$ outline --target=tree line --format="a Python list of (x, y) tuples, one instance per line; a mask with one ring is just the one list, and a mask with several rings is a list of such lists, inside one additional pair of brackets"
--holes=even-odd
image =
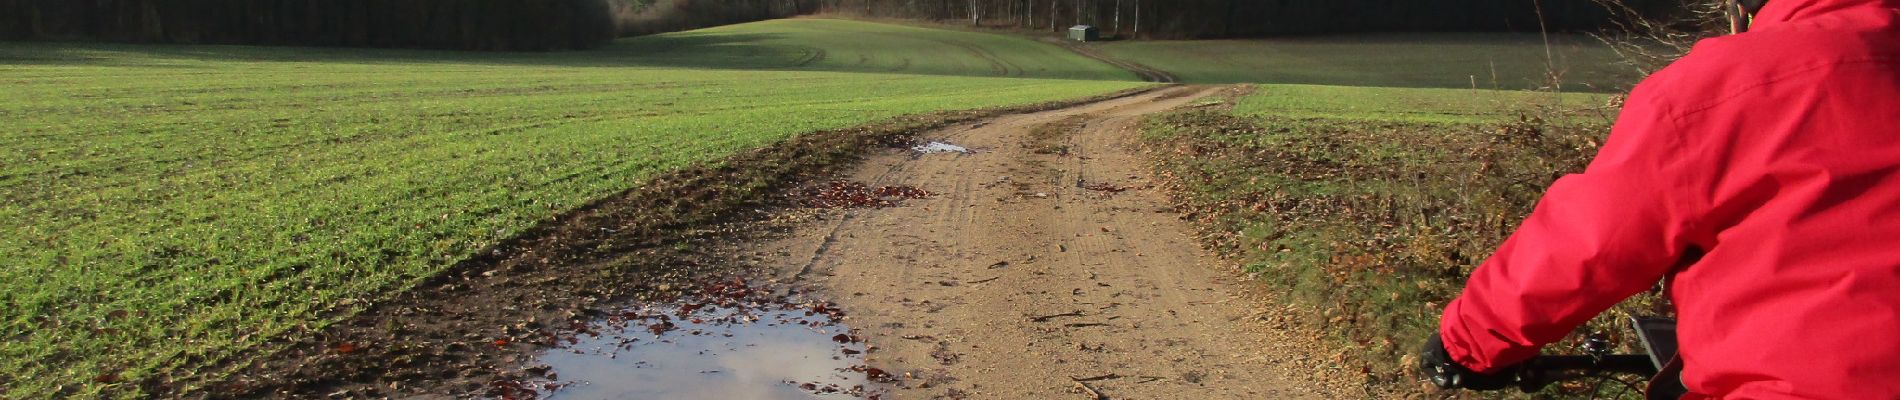
[(631, 36), (678, 31), (723, 25), (810, 14), (819, 10), (819, 0), (610, 0), (621, 36)]
[(1621, 13), (1666, 14), (1682, 7), (1677, 0), (950, 0), (0, 0), (0, 39), (93, 40), (144, 43), (177, 43), (400, 47), (482, 50), (552, 50), (589, 48), (606, 43), (613, 38), (817, 13), (874, 17), (966, 22), (978, 26), (1059, 31), (1078, 24), (1097, 25), (1105, 35), (1120, 37), (1177, 38), (1235, 37), (1382, 31), (1583, 31), (1613, 26), (1612, 15), (1601, 2), (1611, 2)]
[(590, 48), (612, 40), (617, 30), (607, 0), (0, 0), (0, 39), (91, 40), (143, 43), (255, 44), (372, 47), (405, 47), (477, 50), (552, 50)]
[[(1094, 25), (1105, 35), (1122, 37), (1183, 38), (1240, 37), (1359, 32), (1432, 31), (1589, 31), (1615, 27), (1614, 14), (1597, 0), (1104, 0), (819, 0), (819, 12), (862, 16), (966, 22), (973, 25), (1059, 31), (1074, 25)], [(1681, 8), (1679, 0), (1610, 0), (1645, 14), (1673, 13)]]

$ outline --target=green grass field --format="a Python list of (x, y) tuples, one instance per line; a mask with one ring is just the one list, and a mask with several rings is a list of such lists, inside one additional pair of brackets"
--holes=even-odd
[(0, 398), (38, 398), (129, 390), (124, 382), (162, 371), (192, 371), (225, 359), (257, 356), (252, 350), (284, 333), (322, 326), (328, 309), (385, 297), (557, 214), (636, 186), (652, 176), (807, 132), (863, 124), (905, 114), (1033, 103), (1088, 96), (1140, 86), (1131, 75), (1050, 46), (1012, 37), (838, 21), (790, 20), (631, 39), (591, 52), (511, 54), (339, 49), (0, 43), (0, 215)]
[[(1279, 39), (1190, 41), (1136, 41), (1103, 43), (1096, 45), (1106, 54), (1176, 74), (1188, 83), (1259, 83), (1430, 88), (1535, 89), (1548, 87), (1550, 69), (1542, 37), (1534, 34), (1371, 34)], [(1588, 37), (1553, 35), (1551, 52), (1565, 92), (1612, 92), (1629, 86), (1636, 78), (1632, 69), (1621, 64), (1612, 50)]]
[(1518, 113), (1550, 109), (1569, 110), (1574, 117), (1602, 119), (1606, 114), (1590, 111), (1614, 111), (1610, 95), (1590, 93), (1558, 93), (1528, 91), (1300, 85), (1269, 84), (1257, 86), (1255, 93), (1239, 100), (1233, 110), (1237, 115), (1395, 122), (1432, 123), (1485, 123), (1506, 121), (1516, 117)]

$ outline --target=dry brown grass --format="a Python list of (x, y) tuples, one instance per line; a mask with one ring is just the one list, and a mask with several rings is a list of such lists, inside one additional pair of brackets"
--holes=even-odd
[[(1495, 249), (1530, 211), (1550, 181), (1585, 167), (1608, 128), (1599, 122), (1553, 122), (1540, 115), (1562, 115), (1551, 111), (1529, 111), (1505, 123), (1443, 123), (1357, 120), (1344, 118), (1239, 117), (1223, 111), (1197, 111), (1156, 118), (1147, 127), (1149, 143), (1179, 204), (1202, 229), (1202, 242), (1270, 284), (1297, 308), (1310, 311), (1305, 322), (1329, 334), (1331, 341), (1347, 350), (1338, 363), (1365, 372), (1369, 387), (1413, 390), (1415, 379), (1402, 363), (1436, 324), (1443, 305), (1459, 293), (1468, 274)], [(1615, 317), (1632, 312), (1654, 314), (1662, 307), (1646, 295), (1578, 330), (1573, 340), (1598, 332), (1617, 339), (1622, 331)], [(1576, 346), (1565, 342), (1552, 347), (1560, 352)]]

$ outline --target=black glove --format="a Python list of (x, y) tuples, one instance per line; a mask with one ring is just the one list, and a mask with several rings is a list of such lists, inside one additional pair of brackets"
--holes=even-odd
[(1517, 387), (1519, 382), (1519, 370), (1521, 366), (1515, 365), (1490, 374), (1479, 374), (1468, 369), (1452, 360), (1444, 346), (1439, 334), (1433, 333), (1425, 343), (1420, 355), (1419, 369), (1433, 384), (1441, 389), (1464, 389), (1478, 391), (1489, 391)]

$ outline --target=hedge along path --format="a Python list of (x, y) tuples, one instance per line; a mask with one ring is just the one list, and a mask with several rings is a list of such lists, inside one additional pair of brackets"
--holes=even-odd
[(638, 63), (619, 46), (602, 52), (547, 54), (470, 54), (422, 51), (62, 44), (11, 44), (0, 48), (0, 86), (0, 218), (0, 283), (0, 397), (84, 396), (137, 390), (132, 383), (154, 376), (188, 374), (204, 366), (254, 356), (248, 351), (279, 339), (309, 334), (368, 303), (405, 288), (556, 215), (632, 187), (663, 172), (700, 164), (799, 134), (923, 112), (1035, 103), (1135, 88), (1135, 82), (1003, 79), (894, 74), (686, 69), (657, 63)]

